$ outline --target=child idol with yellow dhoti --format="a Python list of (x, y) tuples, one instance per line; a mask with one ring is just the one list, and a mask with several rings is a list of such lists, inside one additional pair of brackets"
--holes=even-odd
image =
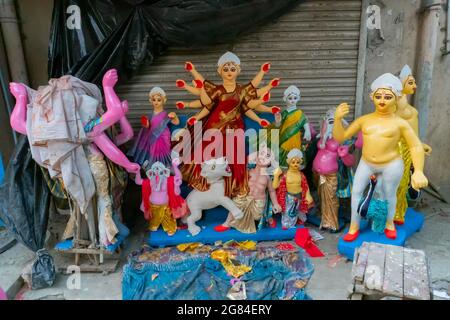
[(351, 208), (352, 214), (349, 232), (343, 237), (344, 241), (353, 241), (359, 236), (360, 219), (358, 207), (364, 192), (370, 181), (372, 176), (377, 175), (382, 178), (382, 190), (384, 199), (388, 201), (388, 208), (387, 219), (385, 227), (385, 236), (394, 240), (397, 236), (394, 219), (397, 203), (396, 193), (403, 174), (404, 164), (398, 146), (399, 142), (403, 139), (406, 143), (410, 153), (415, 170), (411, 178), (412, 187), (417, 190), (427, 186), (428, 181), (423, 172), (425, 151), (422, 144), (410, 124), (396, 114), (396, 110), (398, 99), (402, 94), (403, 87), (400, 79), (391, 74), (384, 74), (375, 80), (371, 87), (372, 91), (371, 98), (375, 106), (375, 112), (357, 118), (346, 130), (341, 121), (349, 112), (349, 104), (343, 103), (337, 107), (335, 115), (335, 123), (333, 129), (333, 138), (340, 143), (354, 136), (362, 130), (363, 138), (362, 157), (355, 174), (351, 198)]

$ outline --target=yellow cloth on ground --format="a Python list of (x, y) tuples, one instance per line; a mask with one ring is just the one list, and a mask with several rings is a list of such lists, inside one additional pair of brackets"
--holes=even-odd
[(160, 225), (162, 225), (164, 231), (171, 235), (175, 234), (177, 227), (176, 219), (173, 218), (171, 211), (168, 205), (155, 205), (151, 204), (152, 219), (150, 219), (149, 226), (150, 231), (157, 231)]
[(182, 252), (195, 252), (195, 250), (199, 247), (203, 245), (204, 244), (198, 243), (187, 243), (185, 244), (181, 244), (177, 246), (177, 249)]
[(248, 272), (252, 271), (252, 267), (244, 265), (236, 265), (233, 263), (231, 253), (227, 251), (219, 249), (211, 253), (211, 258), (215, 260), (220, 262), (224, 268), (229, 274), (235, 278), (239, 278), (241, 277)]
[(242, 242), (238, 242), (234, 240), (231, 240), (223, 244), (224, 247), (231, 247), (236, 248), (242, 250), (256, 250), (256, 247), (257, 243), (253, 241), (247, 240)]
[(407, 193), (409, 188), (411, 176), (410, 178), (410, 168), (412, 164), (412, 160), (409, 148), (403, 139), (399, 143), (399, 150), (401, 155), (404, 162), (404, 170), (402, 178), (399, 186), (397, 190), (397, 198), (396, 213), (393, 220), (397, 221), (404, 222), (406, 211), (408, 207), (407, 197)]

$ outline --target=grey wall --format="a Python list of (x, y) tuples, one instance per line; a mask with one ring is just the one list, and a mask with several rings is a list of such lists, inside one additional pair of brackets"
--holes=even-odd
[(30, 84), (34, 88), (40, 85), (46, 84), (48, 80), (47, 73), (48, 42), (50, 31), (53, 4), (53, 0), (17, 0), (17, 5), (18, 13), (21, 24), (21, 29), (23, 37), (23, 42)]
[[(363, 113), (372, 112), (373, 107), (369, 98), (370, 83), (377, 77), (385, 72), (398, 73), (406, 62), (415, 70), (417, 46), (420, 35), (420, 26), (421, 20), (419, 0), (369, 0), (369, 4), (378, 5), (381, 9), (381, 33), (377, 30), (368, 30), (368, 42), (366, 67), (365, 90)], [(450, 156), (450, 124), (450, 55), (442, 56), (440, 51), (446, 34), (445, 30), (446, 24), (446, 10), (441, 10), (440, 27), (437, 52), (435, 61), (432, 92), (432, 100), (429, 113), (427, 131), (424, 141), (433, 147), (433, 154), (426, 158), (425, 173), (435, 185), (446, 191), (450, 188), (450, 171), (448, 167), (448, 160)]]

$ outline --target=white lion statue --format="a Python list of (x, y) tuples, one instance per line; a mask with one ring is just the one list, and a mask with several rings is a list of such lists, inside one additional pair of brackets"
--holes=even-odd
[(183, 219), (183, 223), (187, 223), (189, 232), (194, 236), (200, 233), (201, 229), (196, 223), (198, 221), (202, 218), (202, 211), (222, 206), (226, 209), (233, 215), (234, 219), (238, 220), (243, 217), (243, 213), (235, 204), (231, 199), (225, 196), (225, 186), (224, 177), (231, 177), (231, 171), (226, 158), (206, 160), (202, 165), (201, 176), (205, 178), (210, 186), (208, 191), (200, 192), (202, 191), (194, 190), (185, 198), (190, 211), (189, 215)]

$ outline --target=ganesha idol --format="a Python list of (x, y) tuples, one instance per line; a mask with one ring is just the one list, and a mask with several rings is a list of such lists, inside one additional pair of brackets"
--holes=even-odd
[[(116, 70), (110, 70), (104, 76), (102, 84), (106, 103), (106, 113), (102, 108), (102, 95), (97, 86), (68, 75), (55, 79), (50, 79), (49, 84), (34, 90), (20, 83), (10, 83), (10, 91), (17, 100), (10, 119), (13, 130), (28, 136), (32, 157), (41, 166), (48, 169), (51, 178), (61, 181), (71, 201), (80, 209), (84, 223), (87, 223), (88, 236), (83, 233), (82, 237), (90, 240), (92, 246), (96, 246), (99, 240), (101, 245), (106, 246), (115, 243), (120, 230), (126, 229), (114, 215), (113, 200), (109, 190), (110, 176), (104, 157), (131, 173), (138, 173), (141, 166), (130, 162), (117, 146), (129, 141), (133, 136), (132, 128), (126, 117), (128, 110), (128, 103), (119, 99), (114, 90), (119, 78)], [(73, 211), (63, 236), (64, 239), (74, 238), (77, 226), (76, 221), (75, 214)], [(113, 143), (105, 131), (117, 123), (121, 126), (121, 133), (116, 136)], [(94, 196), (96, 196), (98, 217), (94, 216)]]
[[(330, 109), (327, 113), (323, 120), (321, 130), (321, 136), (318, 142), (318, 152), (313, 162), (313, 171), (319, 175), (318, 190), (320, 200), (321, 222), (320, 227), (335, 232), (339, 230), (339, 221), (338, 217), (339, 209), (339, 197), (345, 190), (350, 189), (351, 182), (349, 178), (352, 174), (351, 169), (355, 162), (355, 158), (350, 152), (350, 145), (340, 145), (332, 136), (335, 109)], [(342, 168), (343, 165), (348, 168)], [(343, 172), (346, 172), (345, 178)], [(342, 182), (346, 179), (346, 183)]]
[[(186, 202), (180, 195), (180, 187), (182, 183), (182, 175), (178, 168), (180, 161), (178, 157), (173, 157), (172, 164), (175, 175), (173, 176), (170, 175), (170, 169), (160, 162), (153, 163), (150, 168), (146, 168), (147, 179), (142, 180), (137, 175), (136, 183), (142, 186), (142, 200), (141, 209), (144, 213), (145, 219), (149, 221), (149, 230), (155, 232), (161, 226), (168, 236), (173, 236), (177, 230), (177, 224), (176, 219), (185, 217), (188, 211)], [(146, 161), (144, 168), (148, 163)]]

